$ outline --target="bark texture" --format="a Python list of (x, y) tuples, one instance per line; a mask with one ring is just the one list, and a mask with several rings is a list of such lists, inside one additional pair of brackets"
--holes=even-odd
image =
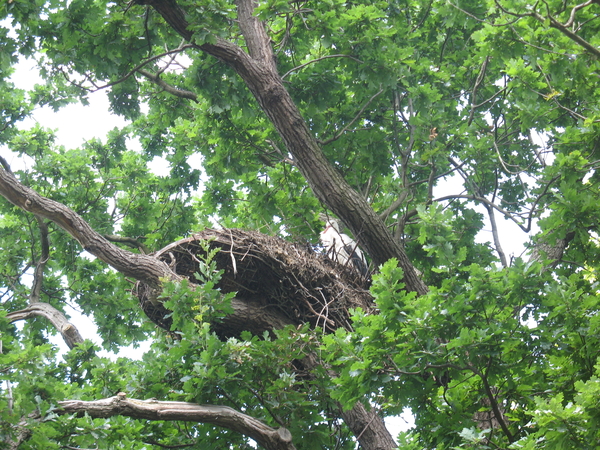
[(366, 449), (379, 450), (387, 450), (397, 448), (396, 444), (387, 429), (384, 422), (372, 408), (368, 410), (362, 403), (358, 402), (353, 408), (347, 411), (342, 411), (342, 417), (349, 427), (355, 434), (362, 447)]
[(267, 450), (294, 450), (291, 433), (285, 428), (274, 429), (254, 418), (226, 406), (202, 405), (185, 402), (146, 400), (128, 399), (124, 393), (120, 393), (113, 397), (93, 401), (71, 400), (59, 402), (58, 407), (54, 412), (58, 414), (67, 414), (88, 415), (93, 418), (106, 418), (118, 415), (126, 416), (139, 419), (183, 421), (212, 424), (235, 431), (250, 437)]
[(84, 249), (101, 260), (125, 275), (139, 280), (143, 280), (158, 290), (160, 286), (160, 278), (171, 276), (172, 272), (166, 264), (149, 255), (136, 254), (123, 250), (110, 242), (98, 233), (80, 216), (71, 209), (60, 203), (40, 195), (36, 192), (20, 183), (14, 175), (4, 169), (0, 169), (0, 194), (13, 204), (37, 216), (54, 222), (79, 242)]
[(7, 318), (9, 322), (13, 322), (21, 320), (25, 320), (36, 316), (40, 316), (48, 319), (61, 334), (65, 342), (70, 349), (83, 342), (83, 339), (75, 326), (68, 321), (64, 314), (48, 303), (36, 302), (24, 309), (7, 314)]
[[(377, 266), (395, 257), (404, 271), (405, 281), (408, 290), (423, 294), (427, 292), (427, 287), (418, 276), (399, 241), (395, 240), (383, 222), (362, 196), (349, 185), (343, 177), (327, 159), (296, 105), (284, 86), (275, 63), (275, 59), (265, 27), (253, 14), (255, 4), (254, 0), (238, 0), (238, 22), (249, 52), (232, 43), (218, 37), (215, 44), (197, 43), (198, 48), (230, 65), (244, 81), (258, 102), (261, 108), (274, 125), (294, 158), (294, 162), (319, 200), (342, 219)], [(192, 43), (194, 38), (184, 12), (174, 0), (138, 0), (137, 4), (151, 5), (176, 32)]]

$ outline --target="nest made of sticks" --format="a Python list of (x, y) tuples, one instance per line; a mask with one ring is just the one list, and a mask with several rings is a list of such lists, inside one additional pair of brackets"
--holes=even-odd
[[(323, 254), (315, 252), (310, 246), (291, 243), (280, 238), (256, 232), (237, 229), (208, 229), (166, 246), (155, 254), (157, 258), (167, 263), (175, 273), (195, 283), (203, 249), (199, 242), (207, 242), (211, 249), (220, 249), (215, 258), (218, 269), (225, 271), (218, 285), (223, 293), (236, 292), (236, 301), (248, 302), (280, 315), (284, 315), (289, 323), (300, 324), (307, 322), (314, 326), (319, 326), (329, 332), (341, 327), (350, 328), (348, 309), (358, 307), (368, 310), (372, 309), (372, 298), (367, 289), (370, 282), (352, 268), (343, 266), (333, 261)], [(169, 312), (161, 305), (154, 304), (149, 300), (150, 288), (140, 283), (137, 290), (142, 308), (151, 320), (165, 329), (170, 329), (170, 319), (165, 317)], [(262, 315), (262, 321), (254, 321), (249, 317), (240, 325), (240, 318), (228, 324), (227, 318), (218, 325), (219, 334), (225, 336), (238, 335), (242, 328), (258, 333), (269, 329), (268, 315)]]

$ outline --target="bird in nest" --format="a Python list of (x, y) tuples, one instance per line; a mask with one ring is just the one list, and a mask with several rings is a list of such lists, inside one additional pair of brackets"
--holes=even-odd
[(355, 241), (347, 235), (340, 231), (339, 224), (337, 220), (330, 218), (325, 218), (326, 223), (325, 228), (320, 235), (320, 240), (325, 250), (328, 257), (342, 265), (352, 267), (360, 273), (364, 277), (368, 276), (369, 271), (367, 262), (365, 257)]

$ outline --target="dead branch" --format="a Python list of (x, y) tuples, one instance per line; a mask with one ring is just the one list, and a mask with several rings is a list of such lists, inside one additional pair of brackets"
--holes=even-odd
[(10, 323), (22, 320), (26, 320), (33, 317), (40, 316), (45, 318), (50, 321), (55, 328), (60, 332), (67, 346), (71, 349), (84, 341), (76, 327), (69, 322), (65, 315), (50, 304), (38, 301), (30, 305), (25, 309), (13, 312), (7, 314), (7, 318)]
[(113, 397), (93, 401), (71, 400), (58, 402), (58, 407), (53, 411), (57, 414), (68, 414), (87, 415), (93, 418), (106, 418), (116, 416), (124, 416), (139, 419), (170, 421), (181, 421), (212, 424), (221, 427), (226, 428), (252, 438), (260, 445), (269, 450), (295, 450), (291, 434), (287, 429), (282, 427), (275, 429), (252, 417), (226, 406), (202, 405), (185, 402), (146, 400), (131, 399), (127, 398), (125, 393), (120, 393)]

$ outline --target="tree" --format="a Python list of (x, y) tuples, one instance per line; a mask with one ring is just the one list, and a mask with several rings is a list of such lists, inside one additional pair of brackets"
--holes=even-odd
[[(598, 156), (598, 3), (453, 2), (238, 1), (136, 0), (128, 3), (84, 0), (23, 2), (15, 0), (1, 6), (12, 27), (2, 33), (2, 144), (30, 162), (30, 169), (12, 171), (5, 157), (0, 160), (2, 289), (1, 424), (5, 448), (248, 448), (253, 440), (265, 448), (349, 448), (384, 449), (395, 445), (382, 419), (410, 407), (415, 417), (415, 429), (397, 438), (401, 448), (595, 448), (599, 439), (598, 390)], [(39, 127), (23, 131), (16, 126), (39, 104), (58, 108), (101, 88), (107, 90), (113, 111), (131, 120), (131, 125), (73, 150), (54, 145), (52, 131)], [(370, 258), (373, 278), (365, 281), (310, 249), (318, 240), (319, 212), (338, 216)], [(151, 349), (139, 360), (105, 358), (68, 322), (66, 305), (73, 305), (94, 319), (106, 350), (152, 339)], [(19, 55), (37, 58), (46, 83), (27, 93), (14, 89), (8, 77)], [(532, 233), (529, 255), (506, 255), (496, 216), (516, 223), (524, 233)], [(60, 360), (46, 336), (59, 331), (72, 349)], [(169, 176), (152, 174), (147, 165), (158, 156), (169, 162)], [(188, 164), (191, 155), (202, 155), (202, 170)], [(485, 226), (491, 228), (491, 243), (478, 239)], [(194, 235), (217, 222), (225, 228)], [(262, 275), (282, 283), (267, 286)], [(141, 149), (129, 147), (130, 139), (138, 139)], [(182, 271), (182, 254), (191, 270)]]

